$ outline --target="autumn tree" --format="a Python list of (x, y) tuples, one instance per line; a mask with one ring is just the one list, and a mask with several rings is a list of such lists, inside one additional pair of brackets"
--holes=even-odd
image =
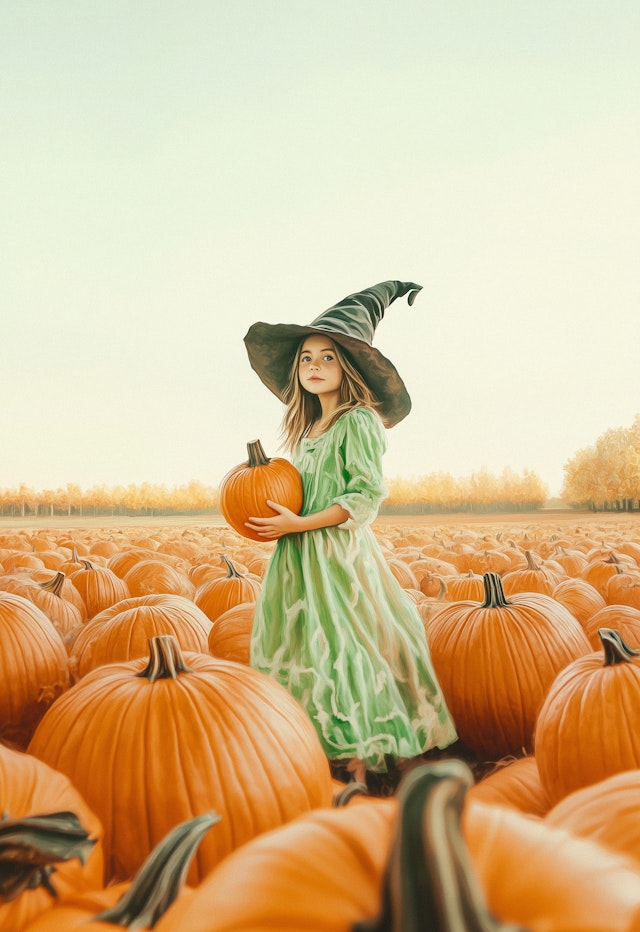
[(630, 428), (616, 428), (607, 430), (598, 438), (593, 446), (579, 449), (564, 467), (564, 481), (561, 499), (572, 505), (587, 505), (593, 509), (630, 511), (637, 507), (640, 499), (640, 414), (636, 416)]

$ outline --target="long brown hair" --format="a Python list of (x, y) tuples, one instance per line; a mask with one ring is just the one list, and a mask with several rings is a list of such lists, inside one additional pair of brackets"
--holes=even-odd
[[(283, 419), (281, 433), (285, 448), (292, 452), (298, 443), (308, 432), (321, 414), (321, 406), (318, 398), (301, 387), (299, 379), (299, 361), (304, 339), (300, 343), (294, 355), (288, 383), (283, 396), (286, 409)], [(337, 359), (342, 369), (342, 378), (339, 391), (339, 403), (327, 427), (331, 427), (343, 413), (353, 408), (364, 407), (376, 410), (379, 406), (379, 401), (371, 390), (360, 372), (353, 363), (346, 352), (336, 342), (332, 341)]]

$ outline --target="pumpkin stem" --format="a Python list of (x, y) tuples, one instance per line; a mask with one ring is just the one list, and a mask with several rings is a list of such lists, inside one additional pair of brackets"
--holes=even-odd
[(368, 796), (368, 789), (366, 784), (356, 781), (349, 783), (334, 796), (332, 802), (332, 807), (337, 808), (346, 806), (353, 796)]
[(76, 814), (68, 811), (59, 811), (53, 813), (12, 819), (5, 814), (0, 821), (0, 901), (10, 902), (27, 890), (43, 886), (51, 896), (56, 897), (57, 892), (50, 879), (51, 874), (56, 870), (55, 863), (78, 858), (84, 866), (96, 842), (84, 829)]
[(150, 853), (135, 876), (129, 888), (115, 905), (92, 917), (92, 921), (100, 921), (133, 929), (152, 929), (175, 901), (182, 889), (192, 858), (203, 836), (222, 817), (211, 811), (191, 819), (177, 826), (167, 834)]
[(256, 439), (247, 443), (248, 463), (248, 467), (254, 467), (266, 465), (270, 462), (270, 458), (266, 454), (260, 440)]
[(527, 561), (527, 570), (540, 570), (540, 565), (536, 563), (536, 562), (530, 550), (525, 550), (524, 554)]
[(604, 665), (607, 666), (625, 662), (631, 662), (633, 657), (640, 655), (640, 651), (633, 649), (624, 641), (619, 632), (613, 629), (605, 628), (599, 628), (598, 632), (604, 651)]
[(66, 577), (62, 571), (57, 571), (55, 576), (43, 582), (39, 583), (40, 588), (46, 591), (51, 591), (54, 595), (59, 596), (61, 595), (61, 591)]
[(499, 574), (494, 572), (483, 573), (484, 593), (484, 601), (481, 607), (486, 608), (501, 608), (510, 604), (505, 595), (501, 578)]
[(424, 929), (436, 932), (495, 932), (514, 928), (500, 923), (491, 916), (475, 874), (461, 828), (461, 816), (466, 792), (475, 780), (470, 769), (462, 760), (450, 759), (414, 768), (403, 780), (398, 791), (399, 811), (395, 834), (383, 880), (381, 913), (375, 919), (356, 923), (352, 932), (417, 932)]
[(150, 652), (149, 661), (146, 667), (135, 675), (140, 678), (145, 677), (152, 683), (159, 679), (177, 679), (179, 674), (193, 672), (186, 664), (179, 644), (174, 635), (158, 635), (150, 638), (148, 643)]
[(226, 564), (228, 572), (226, 578), (242, 578), (242, 574), (240, 574), (234, 565), (226, 556), (227, 555), (222, 554), (221, 557), (222, 561)]

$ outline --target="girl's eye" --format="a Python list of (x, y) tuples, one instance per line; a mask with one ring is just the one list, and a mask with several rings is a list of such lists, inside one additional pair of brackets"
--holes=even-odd
[(332, 362), (334, 357), (332, 355), (328, 354), (323, 357), (324, 360), (330, 362), (331, 360)]

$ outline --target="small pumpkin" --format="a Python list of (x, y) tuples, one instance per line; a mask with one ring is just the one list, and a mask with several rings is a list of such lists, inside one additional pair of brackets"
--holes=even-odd
[(256, 602), (262, 588), (260, 580), (248, 574), (243, 574), (229, 558), (224, 555), (222, 558), (227, 567), (227, 576), (206, 581), (195, 590), (194, 602), (212, 622), (229, 609), (243, 602)]
[(89, 560), (81, 559), (81, 567), (70, 573), (70, 579), (82, 597), (87, 610), (87, 617), (91, 618), (99, 612), (121, 600), (131, 596), (127, 584), (110, 569)]
[(248, 460), (230, 469), (219, 485), (219, 508), (228, 524), (243, 537), (258, 541), (262, 540), (258, 534), (246, 527), (245, 522), (251, 517), (270, 517), (277, 513), (265, 503), (270, 500), (283, 505), (298, 515), (302, 507), (303, 501), (302, 481), (298, 471), (289, 460), (278, 457), (268, 458), (259, 439), (247, 443)]

